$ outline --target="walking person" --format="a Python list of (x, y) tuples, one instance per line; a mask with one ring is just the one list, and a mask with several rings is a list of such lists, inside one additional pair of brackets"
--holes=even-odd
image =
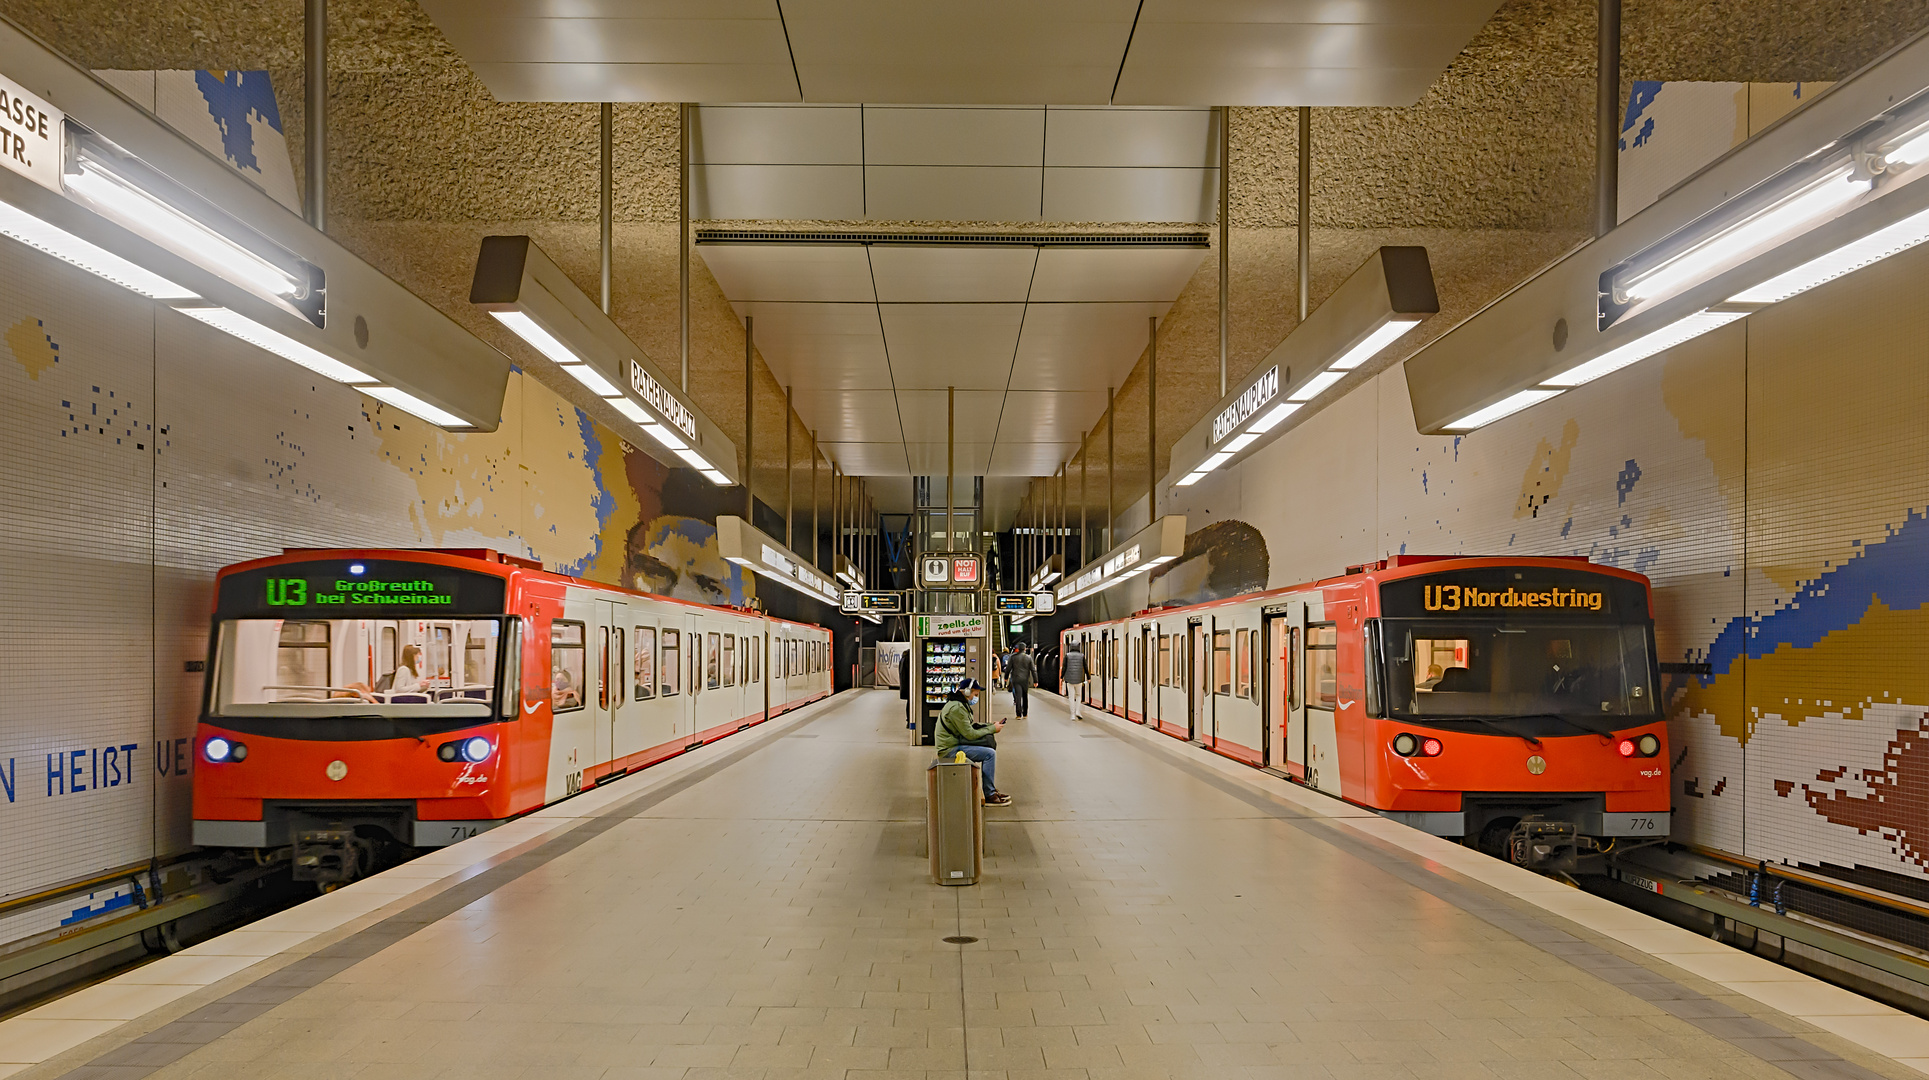
[(1012, 798), (995, 787), (996, 735), (1004, 726), (1004, 720), (979, 723), (975, 716), (975, 704), (982, 686), (975, 680), (966, 676), (947, 696), (948, 700), (939, 714), (936, 741), (939, 761), (946, 761), (961, 751), (967, 759), (981, 765), (981, 780), (985, 805), (993, 806), (1010, 805)]
[(1070, 703), (1071, 717), (1074, 721), (1082, 720), (1082, 708), (1085, 701), (1088, 676), (1088, 665), (1077, 641), (1071, 638), (1067, 643), (1061, 662), (1061, 689)]
[(913, 729), (916, 725), (911, 703), (911, 659), (909, 647), (900, 656), (898, 671), (898, 682), (899, 696), (905, 703), (906, 726)]
[(1036, 664), (1028, 648), (1020, 644), (1007, 666), (1007, 676), (1013, 700), (1016, 719), (1028, 717), (1028, 691), (1035, 681), (1036, 673)]

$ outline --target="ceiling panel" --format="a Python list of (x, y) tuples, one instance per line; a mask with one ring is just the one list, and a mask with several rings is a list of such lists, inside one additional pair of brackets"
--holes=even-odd
[(775, 18), (745, 19), (698, 18), (666, 19), (627, 17), (521, 17), (460, 17), (447, 20), (445, 32), (471, 62), (744, 64), (788, 65), (782, 22)]
[(895, 385), (900, 389), (942, 389), (949, 386), (972, 389), (1004, 390), (1026, 307), (1021, 304), (893, 304), (880, 308)]
[(877, 308), (868, 304), (802, 304), (762, 302), (734, 306), (739, 315), (753, 315), (756, 346), (780, 382), (802, 389), (891, 389), (893, 382), (877, 320)]
[(848, 389), (822, 390), (793, 390), (793, 407), (808, 429), (814, 431), (819, 442), (861, 442), (899, 431), (899, 410), (896, 394), (889, 389), (875, 390)]
[(691, 129), (691, 160), (701, 164), (837, 164), (862, 165), (865, 157), (863, 110), (856, 106), (700, 106), (693, 110)]
[(1031, 441), (1060, 438), (1066, 433), (1078, 433), (1091, 430), (1105, 411), (1106, 396), (1103, 390), (1052, 391), (1012, 391), (1005, 396), (998, 431), (999, 441)]
[(865, 171), (865, 217), (896, 221), (972, 221), (1017, 222), (1038, 220), (1042, 206), (1041, 177), (1037, 167), (969, 166), (866, 166)]
[(1121, 105), (1167, 103), (1206, 103), (1217, 100), (1234, 100), (1262, 106), (1362, 107), (1409, 107), (1418, 101), (1440, 76), (1442, 68), (1243, 68), (1214, 65), (1143, 65), (1120, 83), (1116, 102)]
[[(991, 442), (999, 436), (1001, 416), (1006, 395), (1000, 390), (957, 391), (955, 406), (955, 439), (959, 442)], [(899, 390), (897, 396), (907, 439), (943, 442), (946, 436), (947, 420), (947, 392), (943, 390)]]
[(1027, 298), (1038, 253), (1036, 248), (885, 246), (873, 245), (868, 251), (880, 303), (999, 302), (1024, 302)]
[[(958, 442), (952, 447), (954, 476), (961, 478), (964, 485), (959, 492), (961, 499), (969, 496), (969, 477), (988, 474), (992, 456), (992, 442), (986, 441), (974, 443)], [(947, 443), (939, 442), (907, 442), (903, 447), (912, 475), (930, 475), (942, 477), (946, 474), (947, 458)]]
[(906, 474), (906, 446), (900, 441), (828, 443), (820, 442), (820, 448), (828, 458), (849, 474), (859, 476), (898, 476)]
[[(1141, 13), (1142, 27), (1191, 23), (1244, 24), (1287, 23), (1368, 23), (1485, 22), (1499, 6), (1498, 0), (1145, 0)], [(612, 3), (620, 0), (568, 0), (572, 2)]]
[(759, 165), (690, 165), (691, 218), (713, 220), (853, 220), (863, 218), (864, 178), (862, 166)]
[(1178, 222), (1193, 223), (1217, 221), (1217, 169), (1167, 169), (1075, 168), (1050, 167), (1045, 170), (1042, 214), (1045, 220), (1079, 222)]
[(1147, 346), (1150, 317), (1162, 316), (1170, 303), (1124, 303), (1116, 304), (1030, 304), (1009, 388), (1016, 390), (1098, 390), (1119, 385)]
[(1057, 467), (1078, 450), (1076, 442), (1050, 443), (1032, 443), (1008, 442), (1000, 440), (989, 464), (989, 473), (995, 475), (1032, 477), (1056, 474)]
[(1337, 23), (1177, 24), (1164, 26), (1146, 43), (1143, 55), (1135, 45), (1134, 56), (1153, 67), (1178, 66), (1278, 69), (1319, 68), (1397, 69), (1431, 67), (1443, 70), (1485, 20), (1459, 24), (1426, 23), (1382, 24)]
[(1179, 110), (1146, 110), (1051, 108), (1044, 164), (1056, 166), (1160, 168), (1212, 168), (1217, 166), (1217, 114), (1209, 109)]
[(877, 299), (872, 283), (871, 265), (862, 247), (848, 246), (766, 245), (697, 245), (696, 250), (726, 296), (734, 303), (765, 301), (798, 301), (871, 304)]
[(586, 63), (530, 63), (470, 61), (470, 67), (496, 100), (510, 102), (580, 102), (749, 101), (782, 102), (800, 100), (794, 71), (789, 64), (692, 64), (688, 63), (634, 64)]
[(1029, 296), (1033, 303), (1066, 302), (1155, 301), (1170, 305), (1208, 252), (1203, 248), (1111, 249), (1102, 248), (1047, 248), (1040, 251), (1037, 273)]
[(956, 165), (1037, 167), (1044, 164), (1045, 111), (1041, 108), (908, 108), (876, 107), (863, 109), (862, 152), (867, 163), (878, 165)]

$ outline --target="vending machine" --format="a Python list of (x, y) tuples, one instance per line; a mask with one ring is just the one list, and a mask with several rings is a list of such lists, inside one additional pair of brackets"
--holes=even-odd
[[(937, 718), (955, 687), (967, 676), (982, 684), (986, 683), (989, 619), (983, 615), (918, 615), (913, 617), (914, 694), (918, 719), (914, 734), (919, 745), (934, 745)], [(980, 721), (988, 714), (989, 695), (982, 694), (977, 707)]]

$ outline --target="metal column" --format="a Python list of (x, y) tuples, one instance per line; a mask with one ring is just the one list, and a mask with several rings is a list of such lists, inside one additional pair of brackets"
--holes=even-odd
[(1621, 0), (1598, 0), (1597, 49), (1597, 88), (1595, 204), (1595, 235), (1604, 235), (1618, 225), (1618, 159), (1620, 124), (1620, 85)]
[(599, 206), (600, 275), (601, 279), (600, 299), (602, 312), (608, 315), (612, 308), (613, 250), (613, 105), (606, 102), (599, 106), (600, 149)]
[(1149, 317), (1149, 336), (1147, 392), (1148, 396), (1147, 468), (1148, 490), (1148, 523), (1157, 520), (1156, 495), (1156, 391), (1157, 369), (1157, 317)]
[(755, 527), (753, 482), (754, 466), (754, 370), (753, 361), (754, 339), (754, 317), (746, 316), (744, 401), (745, 421), (745, 447), (744, 470), (745, 503), (744, 520)]
[(690, 347), (689, 292), (690, 265), (689, 258), (690, 209), (689, 204), (690, 142), (689, 132), (690, 105), (685, 103), (679, 106), (679, 202), (680, 206), (679, 263), (679, 307), (680, 321), (681, 389), (688, 394)]
[(1298, 318), (1303, 323), (1308, 316), (1310, 305), (1310, 185), (1311, 159), (1311, 108), (1303, 106), (1298, 109), (1297, 216), (1297, 234)]
[(1230, 110), (1226, 105), (1218, 108), (1219, 116), (1218, 295), (1219, 375), (1219, 393), (1222, 398), (1227, 393), (1228, 381), (1229, 321), (1229, 130)]
[(785, 527), (785, 546), (791, 551), (795, 552), (794, 535), (794, 479), (792, 433), (792, 387), (786, 384), (785, 391), (785, 472), (786, 476)]
[(316, 229), (326, 231), (327, 121), (327, 0), (306, 0), (304, 12), (304, 207), (306, 220)]

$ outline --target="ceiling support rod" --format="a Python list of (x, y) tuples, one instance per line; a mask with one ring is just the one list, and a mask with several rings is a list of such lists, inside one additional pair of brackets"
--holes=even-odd
[(1079, 522), (1080, 520), (1080, 546), (1081, 568), (1086, 561), (1084, 557), (1089, 549), (1086, 533), (1087, 523), (1087, 508), (1089, 473), (1089, 451), (1085, 445), (1091, 432), (1083, 432), (1081, 436), (1081, 452), (1080, 456), (1081, 472), (1081, 492)]
[(600, 266), (601, 284), (600, 297), (602, 313), (610, 315), (612, 308), (613, 253), (613, 104), (606, 102), (599, 106), (600, 162), (599, 192), (600, 196), (599, 218)]
[(1230, 110), (1228, 106), (1220, 106), (1219, 111), (1219, 130), (1218, 277), (1219, 395), (1224, 398), (1228, 385), (1229, 319), (1229, 131)]
[(945, 541), (944, 551), (953, 551), (953, 515), (954, 505), (953, 488), (955, 465), (955, 387), (947, 387), (947, 463), (946, 486)]
[(1106, 469), (1107, 495), (1107, 512), (1104, 529), (1104, 551), (1109, 551), (1114, 545), (1113, 541), (1115, 514), (1115, 417), (1114, 406), (1115, 388), (1108, 386), (1106, 415), (1107, 435), (1107, 465)]
[(745, 359), (744, 404), (745, 442), (744, 473), (745, 503), (744, 520), (755, 527), (753, 482), (754, 472), (754, 317), (745, 316)]
[(1297, 238), (1298, 318), (1302, 323), (1308, 318), (1310, 307), (1310, 240), (1311, 108), (1302, 105), (1298, 110), (1297, 212)]
[(1620, 125), (1621, 0), (1598, 0), (1597, 44), (1597, 94), (1595, 184), (1595, 236), (1605, 235), (1618, 225), (1618, 160)]
[(690, 295), (690, 210), (689, 203), (690, 135), (689, 130), (690, 104), (679, 104), (679, 203), (680, 207), (679, 258), (679, 296), (681, 375), (680, 389), (687, 394), (689, 387), (690, 335), (689, 301)]
[(1148, 398), (1147, 411), (1148, 430), (1147, 435), (1148, 524), (1157, 520), (1156, 489), (1156, 468), (1157, 446), (1156, 423), (1157, 337), (1157, 317), (1148, 317), (1149, 331), (1147, 394)]
[(785, 385), (785, 449), (784, 453), (786, 481), (785, 540), (786, 547), (794, 552), (794, 479), (792, 433), (793, 424), (792, 399), (792, 389), (790, 385)]
[(840, 538), (841, 525), (840, 484), (841, 476), (840, 465), (832, 460), (829, 484), (831, 528), (831, 550), (832, 558), (828, 569), (833, 579), (837, 576), (838, 558), (841, 553)]
[(327, 123), (327, 0), (304, 0), (304, 218), (317, 230), (326, 231)]
[(819, 534), (819, 508), (817, 483), (818, 475), (819, 456), (814, 429), (808, 433), (811, 459), (811, 520), (812, 548), (811, 561), (813, 566), (820, 570), (822, 569)]

